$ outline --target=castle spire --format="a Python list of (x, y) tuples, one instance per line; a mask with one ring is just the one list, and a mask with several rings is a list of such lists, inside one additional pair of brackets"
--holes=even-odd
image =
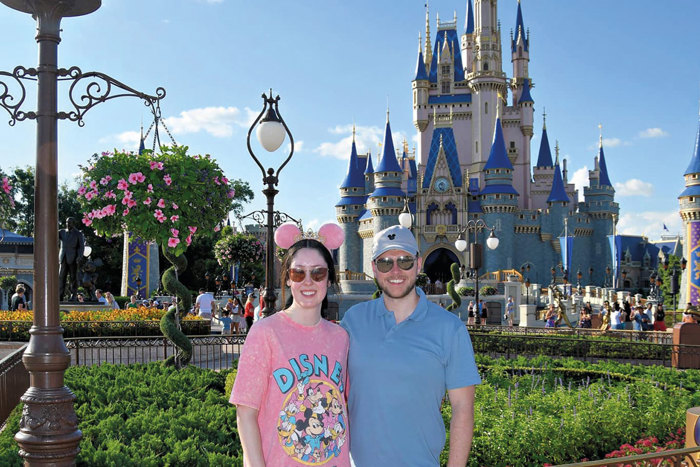
[[(542, 134), (536, 167), (553, 167), (551, 152), (547, 134), (546, 123), (544, 123), (543, 126)], [(543, 119), (546, 118), (546, 114), (543, 114)]]
[(474, 34), (474, 20), (473, 9), (471, 0), (467, 0), (467, 8), (465, 20), (465, 34)]
[(513, 167), (511, 162), (507, 155), (500, 116), (497, 116), (493, 141), (488, 159), (484, 167), (484, 170), (491, 169), (508, 169), (512, 171)]
[(543, 129), (546, 130), (546, 110), (544, 106), (543, 107), (543, 115), (542, 113), (543, 119)]
[(414, 81), (423, 80), (428, 80), (428, 75), (425, 66), (425, 62), (421, 50), (421, 37), (419, 33), (419, 39), (418, 56), (416, 68), (416, 73)]
[(387, 107), (387, 119), (384, 138), (382, 157), (374, 173), (381, 172), (400, 172), (402, 171), (398, 163), (389, 121), (389, 110)]
[(351, 153), (348, 167), (348, 171), (344, 180), (341, 184), (339, 188), (364, 188), (365, 185), (364, 176), (361, 170), (355, 142), (355, 126), (353, 123), (353, 136), (351, 148)]
[(430, 24), (429, 7), (429, 3), (427, 2), (425, 3), (426, 13), (426, 24), (425, 47), (425, 53), (424, 53), (426, 65), (429, 67), (432, 60), (432, 53), (431, 49), (432, 47), (430, 35), (430, 29), (429, 22)]
[(524, 25), (520, 0), (518, 1), (515, 32), (514, 33), (512, 41), (512, 52), (515, 53), (517, 49), (517, 44), (522, 41), (524, 51), (528, 53), (529, 47), (529, 39), (526, 34), (526, 30)]
[(698, 122), (698, 130), (697, 130), (695, 146), (692, 158), (690, 164), (686, 170), (684, 175), (700, 173), (700, 113), (699, 111)]
[(140, 140), (138, 154), (143, 154), (143, 153), (145, 150), (145, 142), (143, 132), (143, 123), (141, 123), (140, 132)]
[(599, 142), (599, 152), (598, 163), (600, 172), (599, 177), (599, 186), (608, 186), (612, 187), (608, 173), (604, 155), (603, 147), (602, 126), (603, 125), (599, 124), (600, 133)]
[(558, 147), (559, 149), (558, 142), (555, 145), (557, 157), (555, 165), (555, 169), (552, 186), (549, 196), (546, 203), (559, 202), (567, 203), (571, 201), (566, 193), (559, 164), (558, 155)]

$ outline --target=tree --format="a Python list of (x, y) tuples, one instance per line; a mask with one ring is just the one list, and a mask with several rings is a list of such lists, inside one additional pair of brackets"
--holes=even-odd
[(6, 220), (6, 228), (23, 236), (32, 237), (34, 229), (34, 170), (30, 165), (23, 168), (16, 167), (12, 173), (7, 177), (9, 184), (14, 187), (14, 205), (12, 208), (12, 215)]
[[(15, 189), (9, 177), (0, 168), (0, 229), (9, 228), (9, 221), (13, 214), (15, 207)], [(0, 240), (4, 233), (4, 229), (0, 234)]]
[(231, 209), (235, 192), (219, 166), (210, 156), (187, 155), (187, 147), (178, 146), (170, 147), (163, 146), (158, 154), (147, 150), (140, 154), (117, 152), (93, 156), (86, 167), (81, 167), (83, 175), (78, 194), (83, 210), (83, 224), (94, 229), (98, 235), (121, 236), (126, 229), (145, 241), (154, 241), (161, 246), (163, 254), (173, 266), (162, 274), (162, 283), (167, 292), (178, 297), (178, 305), (171, 307), (161, 321), (161, 331), (179, 348), (178, 355), (165, 361), (178, 367), (188, 364), (191, 357), (191, 343), (178, 327), (179, 320), (191, 309), (192, 299), (190, 292), (177, 278), (187, 269), (187, 260), (184, 253), (197, 233), (213, 231)]

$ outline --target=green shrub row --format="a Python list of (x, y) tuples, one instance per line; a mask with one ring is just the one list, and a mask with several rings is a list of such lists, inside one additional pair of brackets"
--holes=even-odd
[[(65, 321), (60, 324), (64, 330), (63, 338), (123, 336), (157, 336), (161, 335), (158, 321)], [(0, 321), (0, 340), (13, 341), (29, 341), (29, 330), (33, 323), (29, 321)], [(183, 332), (189, 335), (206, 335), (211, 334), (211, 322), (207, 320), (183, 320), (181, 324)]]

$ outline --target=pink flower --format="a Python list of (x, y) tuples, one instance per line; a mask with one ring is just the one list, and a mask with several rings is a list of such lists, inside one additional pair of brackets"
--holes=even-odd
[(97, 188), (97, 182), (93, 180), (91, 181), (90, 181), (89, 185), (92, 190), (93, 188), (93, 190)]
[(174, 215), (170, 217), (171, 222), (175, 223), (176, 222), (179, 220), (179, 216), (178, 215)]
[(116, 199), (116, 196), (112, 190), (110, 190), (104, 194), (104, 198)]
[(229, 180), (224, 176), (223, 177), (222, 175), (221, 180), (223, 184), (228, 184)]
[(130, 209), (131, 208), (137, 205), (136, 201), (135, 201), (132, 199), (130, 197), (127, 203), (127, 205)]
[(118, 182), (117, 187), (118, 189), (123, 190), (127, 190), (128, 188), (128, 183), (126, 180), (122, 179), (121, 178)]
[(179, 230), (174, 228), (171, 228), (170, 230), (173, 237), (177, 237), (179, 234)]
[(130, 197), (126, 196), (125, 195), (121, 202), (123, 205), (127, 205), (132, 199)]
[(143, 202), (144, 205), (150, 205), (152, 201), (150, 197), (147, 197)]
[(165, 203), (164, 199), (161, 198), (158, 202), (157, 205), (159, 208), (163, 208), (165, 207)]
[(163, 170), (163, 163), (161, 162), (151, 161), (150, 164), (150, 169), (153, 170)]
[(85, 216), (82, 220), (82, 221), (85, 226), (90, 226), (92, 224), (92, 220), (86, 217)]
[(180, 242), (179, 238), (169, 238), (168, 242), (168, 246), (171, 248), (175, 248)]
[(191, 233), (192, 234), (196, 233), (196, 232), (198, 228), (199, 227), (193, 226), (188, 226), (188, 228)]
[(176, 203), (172, 203), (172, 207), (175, 211), (176, 210), (179, 208), (177, 204)]
[(112, 155), (112, 153), (107, 151), (103, 151), (101, 154), (103, 157)]
[(124, 197), (129, 198), (131, 198), (133, 196), (133, 192), (132, 192), (127, 189), (128, 190), (124, 190)]
[[(81, 185), (78, 190), (78, 195), (83, 195), (87, 191), (87, 187), (85, 185)], [(5, 188), (5, 182), (7, 179), (5, 176), (3, 179), (3, 188)], [(9, 193), (9, 190), (5, 189), (6, 193)]]
[(192, 234), (190, 234), (186, 239), (187, 246), (189, 246), (191, 244), (192, 240)]
[(125, 216), (129, 214), (129, 210), (128, 208), (124, 210), (122, 214), (122, 216)]
[(105, 206), (102, 210), (103, 214), (107, 216), (109, 216), (113, 215), (116, 211), (116, 205), (112, 204)]
[(111, 181), (112, 177), (108, 175), (107, 175), (100, 180), (100, 184), (104, 186), (105, 185), (106, 185)]
[(170, 178), (169, 174), (166, 174), (163, 178), (164, 182), (165, 180), (166, 185), (171, 185), (172, 181), (171, 176)]
[(235, 189), (230, 190), (227, 194), (228, 198), (233, 198), (235, 195)]
[(214, 183), (218, 185), (222, 185), (221, 184), (219, 180), (219, 178), (217, 175), (214, 179)]
[(147, 188), (147, 192), (149, 193), (153, 193), (153, 188), (152, 184), (148, 184)]
[(161, 223), (163, 223), (167, 218), (160, 209), (158, 209), (154, 211), (154, 217)]
[(213, 230), (215, 231), (213, 232), (217, 232), (220, 231), (220, 225), (216, 225)]
[(131, 184), (135, 184), (140, 183), (145, 181), (145, 176), (141, 173), (143, 172), (137, 172), (129, 175), (128, 179)]
[(96, 195), (96, 192), (94, 191), (90, 191), (85, 194), (85, 198), (89, 201), (93, 199)]

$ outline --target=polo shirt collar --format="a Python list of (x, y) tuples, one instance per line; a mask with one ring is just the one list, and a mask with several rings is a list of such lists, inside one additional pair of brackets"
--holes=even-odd
[[(427, 316), (429, 302), (426, 296), (420, 287), (416, 287), (415, 290), (419, 297), (419, 301), (414, 310), (408, 317), (407, 320), (420, 321), (424, 320)], [(381, 297), (377, 300), (379, 301), (378, 312), (380, 316), (384, 316), (390, 312), (386, 307), (383, 297)]]

